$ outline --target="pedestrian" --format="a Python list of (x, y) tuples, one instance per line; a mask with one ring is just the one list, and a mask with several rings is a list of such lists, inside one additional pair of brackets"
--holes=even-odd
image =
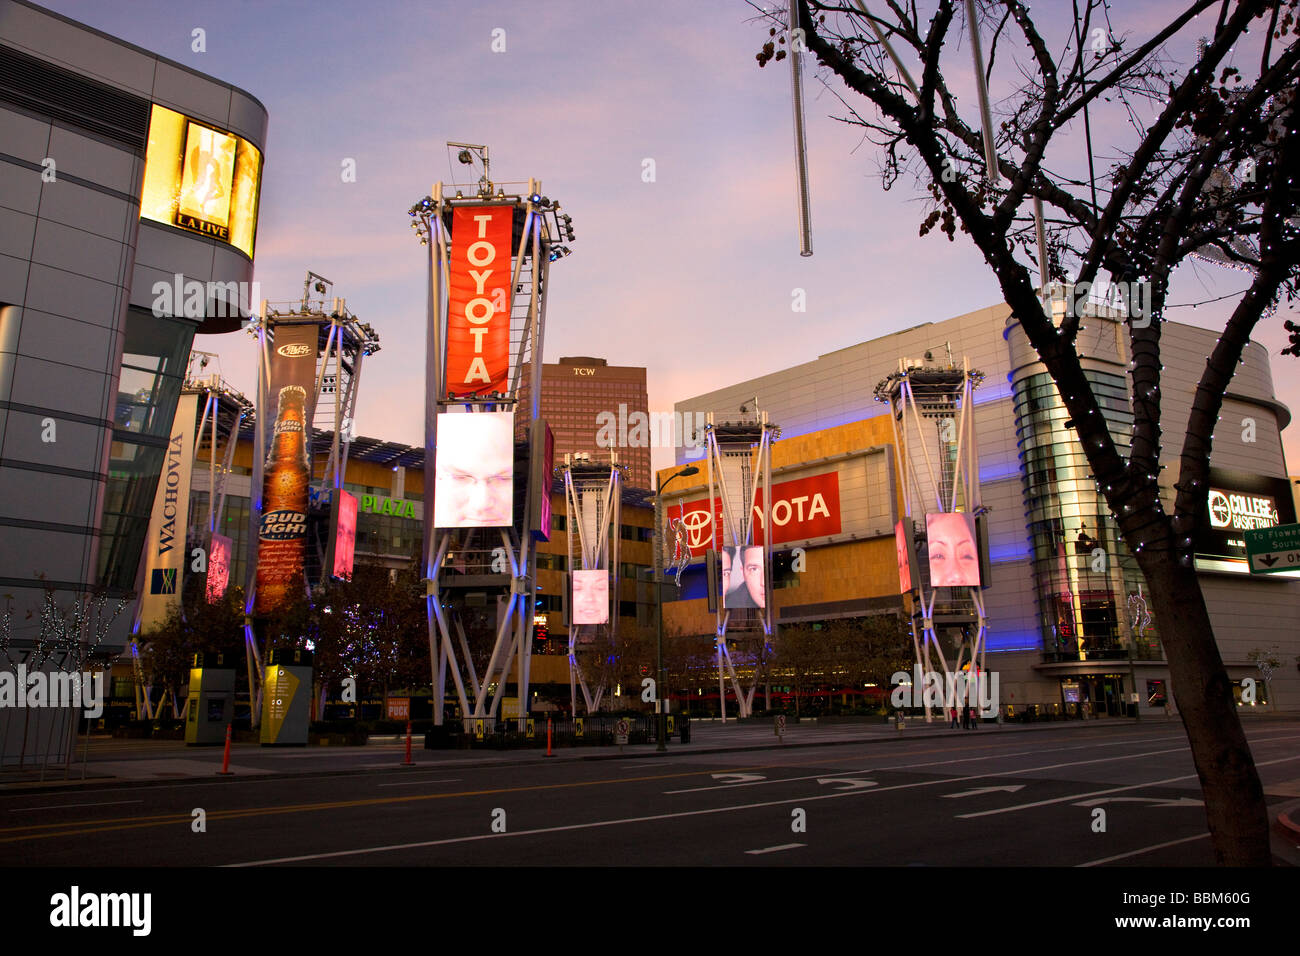
[(949, 710), (950, 716), (950, 722), (949, 726), (951, 730), (958, 727), (958, 711), (956, 707), (954, 707)]
[(962, 729), (969, 729), (969, 708), (965, 707), (961, 707), (961, 725)]
[(974, 706), (972, 706), (968, 709), (969, 713), (969, 721), (970, 719), (969, 729), (973, 730), (978, 729), (979, 723), (979, 716)]

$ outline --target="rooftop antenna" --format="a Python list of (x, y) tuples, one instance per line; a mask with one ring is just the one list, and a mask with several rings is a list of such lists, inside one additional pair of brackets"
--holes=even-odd
[(458, 162), (463, 165), (473, 166), (476, 160), (481, 163), (483, 172), (478, 182), (480, 196), (490, 196), (494, 187), (490, 179), (490, 167), (488, 146), (484, 145), (454, 142), (447, 142), (447, 148), (458, 150), (456, 157)]

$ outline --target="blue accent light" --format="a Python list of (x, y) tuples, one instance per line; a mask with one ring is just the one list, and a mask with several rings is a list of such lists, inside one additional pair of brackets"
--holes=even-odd
[(989, 651), (1019, 651), (1030, 650), (1037, 651), (1042, 649), (1041, 635), (1036, 631), (1000, 632), (991, 629), (986, 636), (986, 645)]

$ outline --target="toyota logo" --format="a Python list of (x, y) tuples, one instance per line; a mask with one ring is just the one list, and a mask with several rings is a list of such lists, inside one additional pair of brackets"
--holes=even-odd
[(708, 510), (695, 510), (683, 513), (680, 519), (681, 526), (689, 532), (689, 544), (692, 549), (696, 549), (702, 546), (706, 540), (705, 530), (710, 528), (713, 516)]

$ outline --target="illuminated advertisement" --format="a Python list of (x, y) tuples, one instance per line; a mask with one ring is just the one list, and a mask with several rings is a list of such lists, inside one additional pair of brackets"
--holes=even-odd
[(312, 413), (309, 392), (314, 389), (318, 331), (314, 324), (277, 326), (270, 364), (270, 394), (276, 406), (272, 437), (264, 465), (261, 517), (257, 546), (256, 590), (254, 613), (260, 616), (279, 611), (306, 592), (304, 563), (307, 538), (307, 519), (311, 466), (308, 440)]
[(435, 488), (434, 525), (441, 528), (498, 527), (512, 525), (513, 512), (514, 429), (512, 412), (485, 413), (439, 413), (437, 423), (437, 446), (435, 450)]
[[(772, 484), (771, 520), (774, 528), (773, 544), (836, 535), (842, 531), (838, 470)], [(721, 499), (714, 498), (712, 512), (704, 498), (668, 507), (668, 519), (681, 519), (692, 557), (699, 558), (713, 547), (717, 528), (721, 527)], [(764, 544), (762, 517), (762, 492), (760, 488), (754, 508), (754, 542)]]
[(552, 516), (551, 493), (554, 470), (554, 433), (545, 421), (538, 419), (531, 425), (530, 454), (530, 481), (529, 530), (535, 540), (549, 541)]
[(147, 537), (145, 574), (140, 613), (141, 629), (147, 629), (162, 622), (170, 607), (180, 605), (181, 583), (186, 565), (186, 543), (191, 465), (196, 424), (197, 393), (180, 395), (164, 456)]
[(243, 138), (219, 130), (161, 106), (153, 104), (141, 202), (141, 218), (198, 233), (232, 245), (252, 258), (256, 227), (262, 158), (259, 150)]
[(449, 270), (446, 363), (446, 389), (459, 396), (508, 391), (511, 291), (511, 246), (514, 206), (458, 206), (453, 209)]
[(1296, 519), (1293, 500), (1287, 480), (1222, 469), (1210, 468), (1206, 520), (1196, 534), (1196, 554), (1240, 560), (1244, 569), (1246, 554), (1244, 531), (1293, 523)]
[(353, 495), (341, 489), (335, 489), (331, 512), (331, 539), (327, 564), (333, 577), (351, 581), (353, 573), (358, 506), (358, 499)]
[(609, 618), (609, 573), (605, 570), (576, 570), (571, 573), (572, 589), (572, 624), (577, 625), (607, 623)]
[(931, 513), (926, 515), (930, 583), (932, 587), (955, 586), (980, 587), (980, 565), (974, 517), (968, 513), (955, 512), (951, 513)]
[(915, 547), (910, 519), (899, 520), (895, 526), (896, 549), (900, 592), (904, 594), (909, 593), (917, 584), (914, 570), (915, 564)]
[(723, 549), (720, 553), (720, 590), (723, 609), (746, 608), (765, 609), (765, 558), (763, 545), (750, 545)]
[(218, 604), (224, 596), (229, 582), (230, 566), (233, 548), (232, 538), (213, 532), (209, 545), (207, 563), (207, 574), (205, 586), (205, 597), (208, 604)]

